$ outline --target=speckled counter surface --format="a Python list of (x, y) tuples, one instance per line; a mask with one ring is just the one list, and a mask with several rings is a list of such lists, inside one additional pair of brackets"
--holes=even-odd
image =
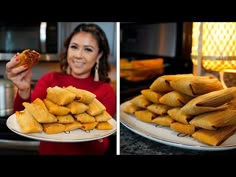
[(211, 151), (193, 150), (181, 148), (176, 147), (163, 144), (146, 138), (131, 131), (121, 124), (120, 125), (120, 155), (236, 155), (236, 149), (231, 150), (215, 151)]

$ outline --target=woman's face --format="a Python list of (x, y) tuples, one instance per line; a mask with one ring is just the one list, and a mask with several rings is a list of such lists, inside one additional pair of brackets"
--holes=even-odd
[(71, 72), (72, 75), (77, 78), (87, 78), (90, 74), (92, 68), (96, 62), (98, 60), (99, 60), (102, 55), (102, 53), (99, 54), (99, 48), (96, 40), (90, 33), (82, 32), (81, 32), (74, 35), (71, 40), (68, 48), (67, 61), (72, 71)]

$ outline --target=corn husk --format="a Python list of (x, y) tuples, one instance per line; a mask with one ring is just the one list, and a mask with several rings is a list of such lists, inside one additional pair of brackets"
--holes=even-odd
[(160, 115), (167, 114), (167, 111), (170, 109), (172, 109), (172, 107), (164, 104), (152, 104), (148, 106), (147, 109), (148, 110), (156, 114)]
[(176, 75), (164, 75), (159, 77), (150, 85), (150, 89), (154, 91), (160, 92), (164, 92), (164, 93), (168, 92), (173, 91), (173, 89), (170, 85), (170, 81), (176, 80), (182, 78), (192, 77), (195, 75), (191, 74), (178, 74)]
[(231, 126), (236, 125), (236, 112), (235, 99), (234, 101), (229, 103), (228, 107), (224, 110), (217, 111), (205, 113), (199, 115), (194, 117), (189, 123), (195, 125), (196, 127), (200, 127), (206, 129), (212, 130), (216, 130), (217, 128), (227, 126)]
[(227, 107), (227, 103), (229, 103), (235, 96), (236, 91), (236, 87), (232, 87), (230, 88), (224, 89), (204, 94), (195, 98), (191, 100), (185, 105), (181, 108), (181, 112), (182, 110), (185, 114), (192, 115), (197, 115), (203, 113), (220, 110), (226, 109)]
[(161, 97), (160, 97), (159, 101), (160, 103), (174, 107), (180, 107), (184, 105), (194, 97), (189, 96), (179, 92), (175, 91), (170, 91), (172, 92), (169, 92), (165, 94)]
[(141, 90), (141, 94), (147, 99), (153, 103), (157, 103), (158, 105), (159, 101), (160, 98), (163, 94), (153, 91), (149, 89), (143, 89), (145, 90)]
[(146, 122), (152, 123), (152, 119), (156, 117), (157, 116), (153, 113), (147, 110), (139, 110), (141, 111), (136, 111), (135, 113), (135, 117), (140, 120)]
[(153, 103), (144, 97), (146, 96), (140, 95), (139, 95), (135, 97), (130, 100), (131, 103), (139, 107), (144, 108), (145, 108), (151, 104)]
[(214, 146), (218, 146), (220, 145), (233, 134), (236, 130), (236, 126), (225, 126), (227, 127), (223, 127), (216, 130), (212, 130), (200, 129), (193, 133), (192, 136), (194, 138), (201, 142), (205, 143), (206, 144)]
[(181, 108), (179, 107), (175, 107), (177, 108), (173, 108), (169, 110), (168, 111), (168, 115), (175, 120), (184, 124), (189, 124), (189, 120), (193, 117), (192, 116), (185, 114), (182, 110), (181, 112)]
[(170, 81), (170, 86), (175, 90), (187, 95), (195, 97), (200, 95), (214, 91), (223, 89), (223, 87), (221, 83), (218, 79), (210, 77), (204, 76), (193, 76), (195, 77), (180, 78), (182, 79), (174, 80)]
[(162, 115), (160, 116), (159, 116), (153, 119), (152, 122), (152, 123), (157, 124), (163, 126), (170, 126), (171, 122), (172, 123), (176, 121), (173, 119), (168, 115)]
[(195, 126), (190, 124), (185, 124), (178, 122), (174, 122), (172, 123), (171, 123), (170, 127), (171, 129), (180, 133), (186, 134), (188, 135), (192, 135), (195, 131)]

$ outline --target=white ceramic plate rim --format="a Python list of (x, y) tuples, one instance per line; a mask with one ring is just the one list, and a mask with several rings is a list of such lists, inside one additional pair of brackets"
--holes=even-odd
[(20, 128), (16, 120), (16, 118), (15, 114), (13, 114), (7, 119), (6, 124), (9, 129), (15, 133), (22, 136), (33, 139), (42, 141), (59, 142), (83, 142), (95, 140), (103, 138), (111, 135), (116, 132), (116, 122), (113, 118), (108, 121), (108, 122), (112, 124), (113, 128), (114, 129), (108, 130), (99, 130), (95, 129), (88, 131), (84, 131), (80, 129), (72, 130), (74, 131), (65, 132), (54, 134), (47, 134), (43, 132), (39, 133), (30, 133), (28, 134), (22, 133)]
[(234, 149), (236, 148), (236, 133), (235, 133), (222, 143), (221, 145), (217, 146), (211, 146), (204, 144), (189, 136), (180, 137), (177, 132), (175, 132), (168, 127), (158, 126), (157, 126), (153, 124), (144, 122), (139, 120), (134, 116), (130, 114), (128, 114), (122, 111), (125, 105), (130, 104), (129, 100), (126, 102), (122, 103), (120, 107), (120, 122), (127, 128), (135, 133), (144, 137), (151, 140), (168, 145), (176, 147), (194, 150), (214, 151), (218, 151)]

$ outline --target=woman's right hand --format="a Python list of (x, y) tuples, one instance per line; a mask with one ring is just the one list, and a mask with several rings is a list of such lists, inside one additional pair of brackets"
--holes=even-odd
[(32, 70), (32, 68), (30, 68), (26, 65), (21, 66), (17, 67), (16, 66), (20, 61), (20, 59), (18, 57), (19, 53), (16, 54), (16, 55), (12, 57), (10, 61), (6, 63), (6, 74), (9, 80), (10, 80), (14, 83), (18, 90), (20, 96), (25, 99), (29, 98), (31, 89)]

